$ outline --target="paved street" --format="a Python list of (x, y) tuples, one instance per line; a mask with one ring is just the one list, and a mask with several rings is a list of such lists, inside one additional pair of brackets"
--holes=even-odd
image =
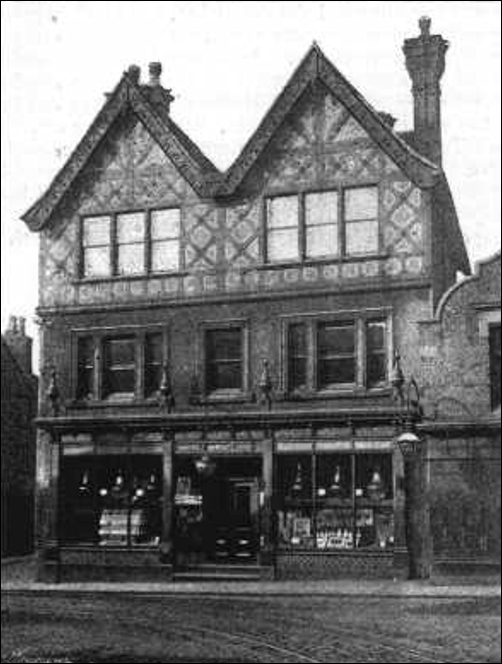
[(237, 662), (288, 662), (500, 662), (500, 600), (496, 598), (444, 598), (304, 597), (164, 597), (40, 595), (21, 594), (2, 596), (2, 662), (86, 662), (90, 663), (163, 662)]

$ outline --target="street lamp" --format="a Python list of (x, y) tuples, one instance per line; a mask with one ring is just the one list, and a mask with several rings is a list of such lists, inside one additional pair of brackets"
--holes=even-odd
[(418, 435), (415, 424), (423, 418), (423, 411), (420, 401), (420, 393), (418, 385), (414, 378), (406, 379), (402, 370), (400, 354), (396, 353), (394, 366), (391, 381), (400, 406), (398, 421), (399, 433), (396, 441), (404, 460), (405, 520), (406, 544), (408, 553), (409, 579), (426, 579), (430, 577), (431, 556), (430, 521), (427, 497), (427, 485), (424, 470), (423, 456), (426, 442)]

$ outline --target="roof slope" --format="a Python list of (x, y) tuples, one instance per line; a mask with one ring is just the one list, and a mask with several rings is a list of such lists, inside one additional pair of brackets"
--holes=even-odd
[(145, 86), (141, 86), (126, 71), (118, 84), (65, 164), (55, 177), (47, 190), (22, 217), (31, 230), (38, 231), (44, 227), (61, 201), (106, 135), (117, 118), (129, 108), (135, 112), (171, 160), (199, 195), (205, 195), (207, 183), (221, 177), (216, 167), (169, 116), (167, 109), (160, 104), (152, 101)]
[(420, 154), (399, 134), (392, 128), (327, 58), (318, 45), (314, 43), (254, 133), (251, 137), (234, 163), (227, 172), (219, 194), (230, 194), (234, 192), (268, 144), (304, 91), (316, 80), (320, 80), (335, 97), (344, 104), (350, 112), (383, 150), (395, 161), (415, 184), (424, 187), (432, 187), (441, 171), (439, 167)]
[(235, 192), (307, 87), (319, 80), (340, 100), (375, 141), (397, 164), (417, 186), (427, 188), (433, 186), (441, 172), (440, 168), (418, 153), (401, 135), (397, 133), (333, 65), (326, 57), (316, 43), (309, 50), (272, 106), (237, 158), (224, 175), (170, 117), (167, 105), (156, 102), (146, 86), (141, 85), (133, 76), (126, 72), (65, 164), (56, 176), (47, 190), (22, 217), (31, 230), (37, 231), (43, 228), (118, 116), (128, 108), (132, 108), (171, 160), (199, 195), (225, 197)]

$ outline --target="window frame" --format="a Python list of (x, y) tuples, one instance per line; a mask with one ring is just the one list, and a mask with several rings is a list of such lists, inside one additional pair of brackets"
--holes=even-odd
[[(199, 351), (199, 370), (195, 373), (201, 377), (202, 396), (205, 401), (221, 401), (248, 400), (250, 397), (250, 373), (249, 369), (250, 343), (249, 323), (248, 319), (228, 319), (220, 321), (205, 321), (199, 325), (199, 341), (198, 345)], [(233, 328), (241, 330), (241, 356), (242, 378), (240, 389), (226, 389), (208, 390), (208, 365), (207, 340), (207, 333), (216, 330), (227, 330)]]
[[(312, 546), (283, 542), (278, 534), (278, 550), (283, 551), (308, 551), (329, 553), (333, 555), (351, 553), (358, 554), (379, 551), (392, 555), (395, 549), (396, 539), (396, 503), (398, 499), (397, 471), (398, 465), (394, 450), (390, 444), (382, 448), (373, 448), (370, 443), (363, 449), (357, 449), (352, 443), (351, 448), (323, 450), (317, 441), (308, 449), (295, 450), (293, 445), (286, 451), (277, 452), (275, 469), (275, 500), (277, 512), (300, 511), (309, 514), (301, 519), (309, 520)], [(359, 528), (357, 520), (360, 513), (372, 509), (374, 518), (377, 513), (384, 511), (390, 514), (394, 527), (390, 544), (383, 549), (375, 544), (368, 546), (359, 546), (356, 535)], [(331, 510), (349, 512), (350, 530), (352, 534), (352, 545), (326, 548), (319, 546), (319, 517), (326, 509)], [(332, 461), (349, 460), (347, 465), (350, 469), (349, 493), (333, 499), (321, 495), (319, 491), (321, 487), (320, 458)], [(387, 477), (385, 496), (358, 495), (361, 487), (358, 487), (357, 478), (361, 468), (360, 463), (372, 457), (379, 458), (389, 465), (386, 472), (383, 466), (377, 466), (383, 478)], [(305, 471), (304, 480), (308, 490), (304, 494), (295, 498), (284, 491), (281, 475), (284, 471), (280, 466), (287, 458), (296, 460), (289, 463), (290, 469), (301, 459), (303, 464), (308, 460), (309, 466)], [(289, 480), (293, 478), (293, 473), (288, 472)], [(369, 494), (369, 483), (366, 488), (366, 494)]]
[(497, 349), (495, 335), (501, 335), (501, 325), (500, 321), (495, 323), (490, 323), (488, 327), (489, 361), (490, 403), (492, 412), (501, 407), (501, 377), (500, 354), (500, 344)]
[[(125, 404), (155, 401), (157, 394), (147, 394), (147, 382), (146, 378), (147, 364), (147, 339), (149, 335), (158, 334), (162, 335), (162, 363), (170, 362), (169, 328), (163, 323), (154, 323), (147, 326), (120, 326), (112, 327), (76, 328), (71, 330), (72, 361), (71, 366), (71, 394), (70, 403), (74, 406), (97, 406), (109, 404)], [(112, 394), (106, 395), (104, 380), (105, 376), (105, 347), (106, 341), (124, 337), (130, 337), (134, 339), (135, 351), (135, 386), (134, 393)], [(92, 398), (84, 399), (79, 396), (79, 346), (82, 338), (92, 339), (94, 346), (94, 379)]]
[[(127, 529), (125, 542), (112, 544), (99, 541), (100, 522), (96, 523), (95, 537), (91, 540), (69, 538), (65, 528), (66, 513), (62, 513), (60, 526), (62, 546), (66, 548), (98, 547), (102, 549), (111, 549), (116, 550), (125, 548), (132, 550), (157, 549), (162, 539), (164, 529), (163, 522), (168, 496), (166, 492), (164, 452), (160, 444), (125, 445), (118, 443), (109, 449), (90, 440), (89, 445), (62, 444), (61, 467), (62, 474), (58, 492), (63, 507), (67, 506), (64, 496), (65, 480), (63, 475), (66, 463), (77, 466), (79, 461), (82, 467), (79, 472), (85, 468), (88, 480), (96, 485), (91, 494), (88, 506), (95, 518), (99, 512), (100, 498), (97, 491), (97, 482), (100, 473), (99, 462), (103, 458), (109, 460), (116, 459), (123, 462), (117, 465), (117, 469), (122, 470), (126, 476), (125, 486), (128, 491), (126, 506), (120, 509), (127, 513)], [(139, 458), (152, 461), (152, 471), (156, 474), (158, 490), (157, 495), (158, 499), (157, 506), (158, 517), (157, 532), (158, 542), (134, 542), (133, 537), (133, 526), (131, 517), (134, 509), (131, 493), (134, 483), (132, 479), (136, 468), (134, 461)]]
[[(182, 206), (169, 206), (121, 209), (105, 213), (91, 213), (80, 216), (79, 233), (79, 279), (83, 281), (104, 281), (114, 279), (132, 279), (144, 277), (153, 277), (172, 274), (178, 274), (184, 270), (184, 250), (183, 215)], [(105, 275), (86, 275), (85, 270), (85, 258), (84, 229), (86, 220), (99, 217), (108, 218), (110, 222), (110, 234), (109, 245), (109, 273)], [(172, 211), (178, 211), (178, 220), (179, 224), (178, 235), (164, 239), (152, 239), (152, 219), (155, 212)], [(144, 232), (142, 241), (124, 242), (119, 243), (118, 232), (118, 218), (125, 215), (142, 214), (144, 219)], [(176, 268), (165, 270), (152, 270), (153, 249), (154, 245), (165, 241), (176, 242), (178, 259)], [(143, 244), (143, 270), (136, 272), (120, 273), (119, 268), (119, 247)]]
[[(264, 196), (263, 215), (263, 249), (262, 254), (264, 263), (273, 266), (284, 264), (292, 264), (300, 262), (314, 263), (330, 261), (366, 260), (380, 255), (382, 249), (381, 226), (381, 195), (380, 184), (377, 180), (361, 184), (343, 184), (338, 186), (310, 188), (300, 191), (280, 190), (272, 192)], [(316, 226), (307, 223), (307, 211), (306, 200), (309, 195), (316, 194), (337, 193), (337, 251), (320, 256), (308, 256), (307, 235), (308, 229)], [(269, 247), (269, 202), (275, 199), (296, 196), (298, 200), (298, 256), (294, 258), (274, 261), (270, 260)], [(359, 222), (374, 221), (377, 226), (377, 246), (376, 251), (356, 253), (347, 253), (347, 224)], [(376, 217), (352, 221), (346, 219), (346, 206), (345, 202), (346, 192), (360, 189), (371, 189), (376, 191), (376, 201), (377, 213)], [(332, 224), (324, 224), (321, 226), (328, 226)]]
[[(390, 390), (389, 380), (391, 371), (394, 344), (393, 319), (392, 310), (388, 308), (371, 310), (327, 312), (286, 315), (281, 317), (281, 391), (286, 399), (333, 397), (358, 394), (376, 394)], [(319, 381), (319, 368), (318, 327), (324, 325), (346, 323), (353, 320), (355, 328), (355, 383), (343, 383), (321, 388)], [(300, 324), (305, 325), (307, 356), (307, 384), (305, 388), (290, 389), (289, 362), (289, 327)], [(368, 381), (367, 326), (372, 323), (380, 323), (385, 324), (386, 380), (370, 385)]]

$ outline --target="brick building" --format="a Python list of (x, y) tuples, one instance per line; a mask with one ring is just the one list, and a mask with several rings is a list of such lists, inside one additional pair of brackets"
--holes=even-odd
[(161, 65), (152, 62), (149, 82), (142, 82), (139, 68), (131, 65), (48, 190), (23, 217), (30, 228), (40, 234), (40, 316), (42, 320), (42, 401), (39, 421), (38, 530), (41, 576), (130, 578), (220, 574), (285, 578), (350, 574), (393, 575), (406, 567), (402, 458), (394, 445), (397, 407), (390, 381), (394, 354), (399, 350), (406, 370), (417, 374), (422, 368), (418, 322), (432, 318), (437, 305), (459, 270), (469, 273), (469, 263), (441, 159), (440, 84), (448, 42), (430, 32), (430, 20), (422, 19), (420, 36), (404, 42), (406, 65), (413, 81), (414, 131), (397, 132), (390, 114), (376, 111), (314, 44), (234, 163), (222, 174), (171, 118), (172, 93), (161, 84)]
[(429, 457), (432, 529), (436, 564), (448, 569), (467, 569), (500, 568), (501, 487), (500, 483), (501, 415), (501, 257), (499, 253), (479, 265), (475, 275), (454, 285), (441, 299), (434, 319), (420, 323), (421, 383), (428, 409), (434, 417), (433, 422), (424, 424), (424, 433), (429, 439)]
[(1, 557), (24, 554), (33, 551), (35, 469), (36, 447), (37, 380), (32, 371), (32, 339), (26, 334), (24, 318), (11, 317), (9, 327), (1, 340)]

